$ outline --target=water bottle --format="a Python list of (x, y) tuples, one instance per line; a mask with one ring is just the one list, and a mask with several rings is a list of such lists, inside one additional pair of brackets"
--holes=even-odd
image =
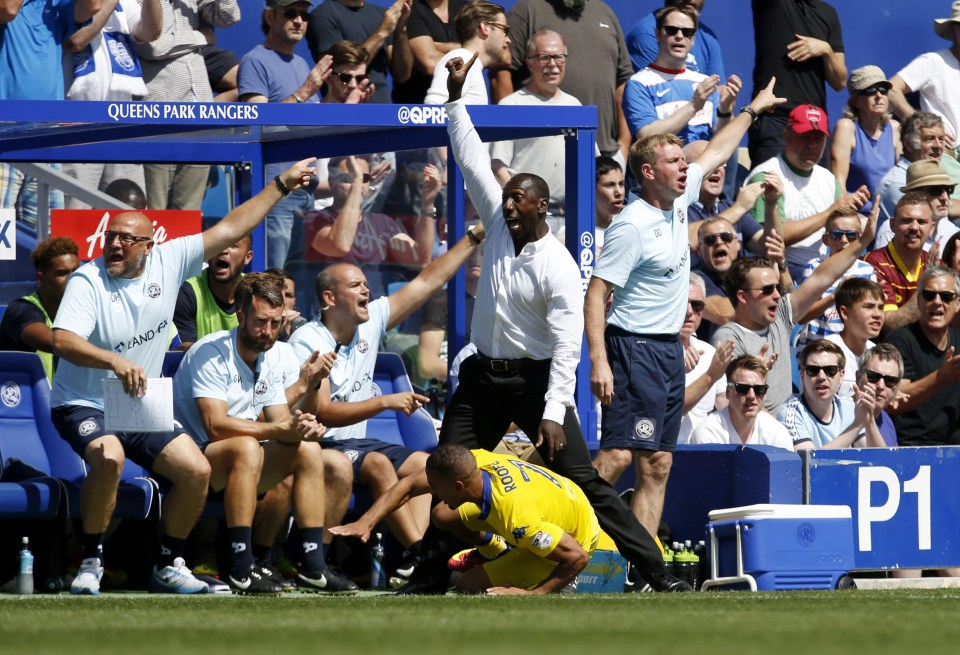
[(376, 540), (371, 550), (371, 581), (370, 585), (371, 589), (384, 589), (386, 585), (386, 580), (384, 570), (384, 548), (382, 542), (382, 533), (375, 533)]
[(703, 545), (703, 542), (699, 542), (698, 547), (689, 548), (689, 560), (691, 564), (689, 581), (694, 590), (699, 590), (702, 582), (701, 567), (701, 556), (697, 551), (699, 546)]
[(675, 575), (674, 560), (675, 554), (668, 544), (664, 546), (663, 556), (665, 569), (667, 574), (671, 575)]
[(699, 581), (702, 587), (703, 581), (710, 578), (710, 571), (709, 560), (707, 553), (706, 545), (704, 540), (700, 540), (694, 549), (694, 553), (699, 557)]
[(688, 548), (684, 546), (674, 555), (674, 575), (692, 585), (692, 571), (693, 565), (691, 561), (692, 553)]
[(32, 595), (34, 591), (33, 569), (34, 561), (34, 557), (29, 548), (29, 539), (25, 535), (22, 539), (22, 549), (19, 553), (19, 572), (17, 582), (18, 594), (23, 595)]
[(47, 593), (55, 594), (64, 591), (69, 591), (73, 580), (73, 576), (68, 574), (61, 576), (54, 576), (47, 578), (45, 585), (45, 589)]

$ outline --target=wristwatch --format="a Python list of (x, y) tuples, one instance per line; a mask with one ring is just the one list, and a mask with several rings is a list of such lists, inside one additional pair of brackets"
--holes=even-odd
[(759, 115), (751, 106), (747, 105), (740, 110), (741, 114), (745, 113), (751, 116), (753, 122), (755, 122), (759, 119)]

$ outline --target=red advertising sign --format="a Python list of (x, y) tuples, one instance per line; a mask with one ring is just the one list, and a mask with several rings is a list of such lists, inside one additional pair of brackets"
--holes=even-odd
[[(79, 260), (86, 261), (98, 258), (102, 253), (104, 235), (113, 216), (128, 210), (112, 209), (93, 209), (87, 210), (65, 209), (56, 209), (51, 211), (51, 236), (66, 236), (71, 238), (79, 245)], [(145, 210), (141, 212), (150, 219), (154, 228), (154, 243), (159, 244), (171, 239), (201, 232), (201, 212), (197, 210)]]

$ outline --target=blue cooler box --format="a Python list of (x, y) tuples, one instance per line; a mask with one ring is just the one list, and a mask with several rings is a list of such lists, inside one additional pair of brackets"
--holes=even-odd
[(704, 582), (703, 588), (765, 590), (834, 589), (852, 582), (846, 573), (854, 566), (854, 546), (851, 510), (848, 506), (760, 504), (750, 506), (711, 511), (707, 528), (708, 549), (711, 568), (710, 579)]

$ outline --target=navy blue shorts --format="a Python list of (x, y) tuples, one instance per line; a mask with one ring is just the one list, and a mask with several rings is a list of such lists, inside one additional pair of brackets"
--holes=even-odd
[[(110, 433), (104, 429), (104, 411), (84, 406), (70, 405), (63, 405), (51, 410), (52, 421), (63, 439), (69, 444), (74, 451), (84, 458), (86, 447), (94, 440)], [(154, 461), (164, 448), (178, 436), (187, 432), (176, 422), (173, 432), (149, 432), (119, 433), (115, 435), (123, 445), (126, 456), (144, 468), (151, 469)]]
[(359, 474), (362, 463), (367, 454), (374, 452), (381, 453), (390, 460), (395, 470), (399, 470), (402, 465), (415, 451), (406, 447), (373, 439), (361, 438), (363, 439), (325, 440), (320, 441), (322, 447), (336, 450), (345, 454), (353, 464), (353, 471), (355, 479)]
[(604, 336), (614, 382), (614, 396), (611, 406), (602, 405), (600, 449), (613, 448), (674, 452), (678, 438), (683, 409), (685, 386), (684, 362), (682, 345), (676, 337), (669, 336), (632, 334), (609, 325)]

